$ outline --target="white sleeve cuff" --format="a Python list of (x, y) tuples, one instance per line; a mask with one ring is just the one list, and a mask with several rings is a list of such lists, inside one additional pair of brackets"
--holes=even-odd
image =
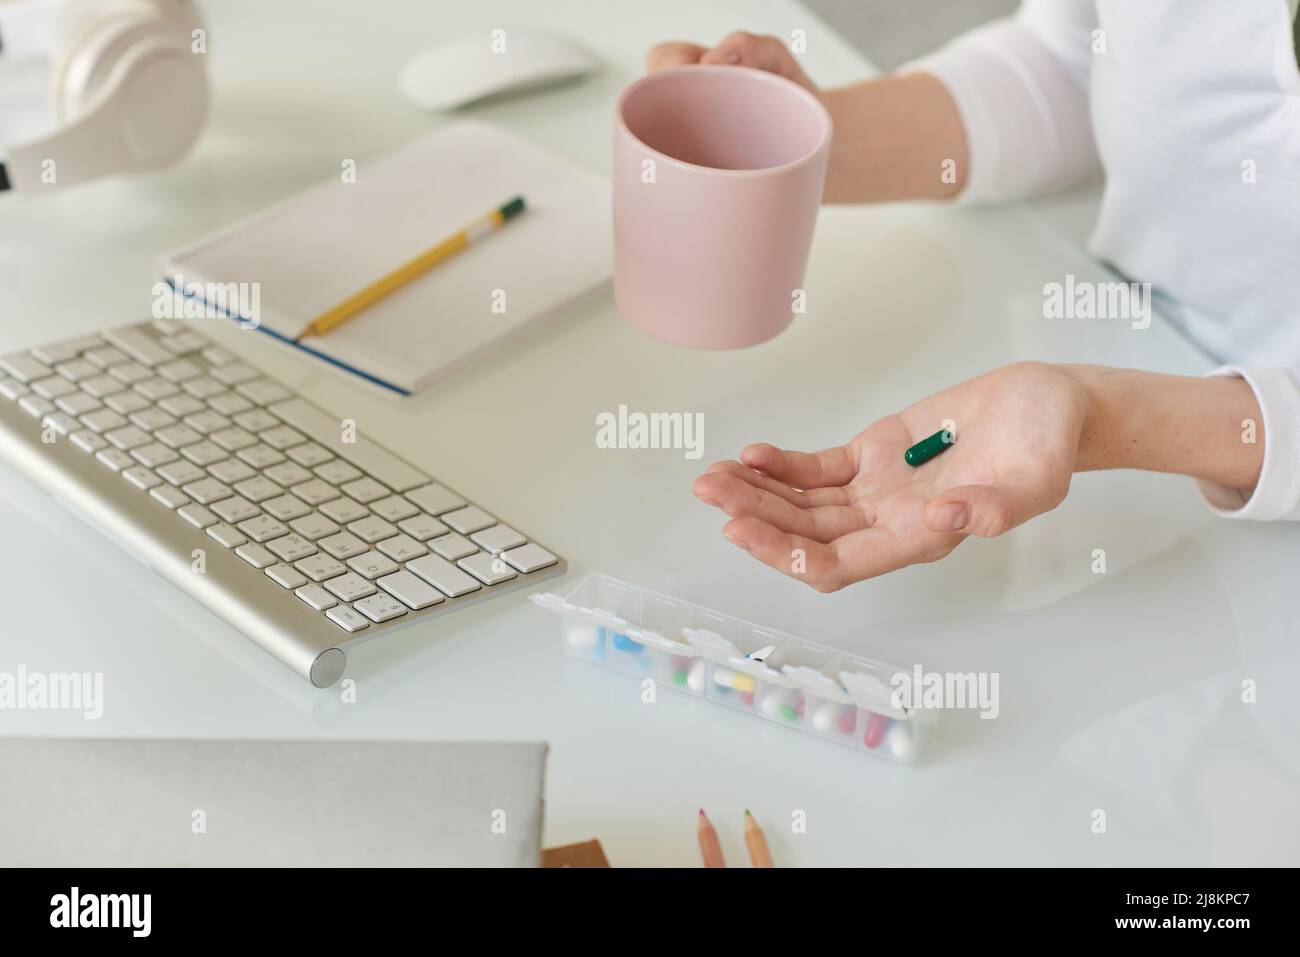
[(1248, 493), (1202, 480), (1197, 481), (1198, 489), (1212, 510), (1222, 517), (1265, 521), (1282, 520), (1300, 520), (1300, 374), (1287, 369), (1263, 369), (1245, 370), (1232, 366), (1225, 366), (1210, 372), (1211, 377), (1241, 377), (1252, 387), (1261, 410), (1262, 422), (1257, 423), (1256, 433), (1262, 432), (1264, 454), (1260, 477), (1254, 491)]
[(938, 51), (900, 67), (899, 73), (924, 72), (939, 78), (954, 101), (966, 133), (969, 167), (959, 202), (1011, 200), (1039, 194), (1075, 183), (1095, 170), (1099, 164), (1093, 137), (1088, 97), (1035, 32), (1022, 19), (1010, 18), (993, 22), (962, 35)]

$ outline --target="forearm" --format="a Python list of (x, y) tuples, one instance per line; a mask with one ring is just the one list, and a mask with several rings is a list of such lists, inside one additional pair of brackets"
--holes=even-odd
[(1084, 386), (1089, 399), (1075, 470), (1132, 468), (1182, 474), (1243, 490), (1255, 488), (1262, 466), (1265, 437), (1259, 405), (1250, 384), (1238, 378), (1194, 378), (1088, 365), (1067, 365), (1062, 368)]
[(896, 77), (890, 76), (823, 92), (822, 97), (834, 121), (834, 135), (824, 197), (827, 203), (852, 203), (951, 198), (961, 191), (967, 167), (966, 137), (958, 111), (942, 82), (923, 72)]

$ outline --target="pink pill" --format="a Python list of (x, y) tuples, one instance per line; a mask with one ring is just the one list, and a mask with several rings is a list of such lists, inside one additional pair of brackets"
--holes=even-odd
[(890, 722), (889, 718), (883, 715), (872, 713), (867, 725), (864, 738), (864, 742), (868, 748), (875, 749), (883, 739)]
[(851, 706), (841, 708), (837, 723), (838, 728), (841, 733), (847, 735), (852, 734), (854, 730), (856, 721), (856, 709)]
[(753, 692), (742, 692), (740, 696), (743, 703), (747, 706), (751, 706), (754, 702), (754, 696)]

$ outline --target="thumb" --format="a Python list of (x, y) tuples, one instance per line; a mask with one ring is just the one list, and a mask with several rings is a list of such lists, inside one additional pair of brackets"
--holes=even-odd
[(934, 497), (926, 507), (924, 518), (925, 524), (932, 531), (957, 532), (985, 537), (996, 537), (1026, 521), (1043, 510), (1035, 505), (1034, 496), (1027, 490), (1007, 486), (969, 485), (952, 488)]

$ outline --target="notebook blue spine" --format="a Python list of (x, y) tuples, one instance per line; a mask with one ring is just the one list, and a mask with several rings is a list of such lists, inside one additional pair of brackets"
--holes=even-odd
[[(263, 326), (260, 323), (253, 328), (283, 344), (290, 346), (378, 386), (402, 396), (411, 396), (410, 391), (354, 366), (317, 350), (308, 345)], [(246, 329), (247, 318), (231, 312), (220, 304), (209, 302), (205, 297), (197, 295), (183, 287), (178, 287), (173, 276), (167, 276), (163, 279), (169, 287), (186, 299), (200, 302), (206, 310), (219, 314), (230, 320), (239, 323)]]

